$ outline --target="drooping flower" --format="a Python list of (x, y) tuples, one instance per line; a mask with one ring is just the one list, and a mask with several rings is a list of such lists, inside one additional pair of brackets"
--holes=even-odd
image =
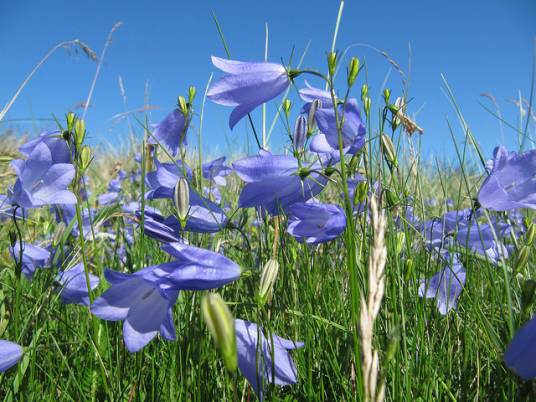
[(289, 223), (287, 231), (299, 241), (314, 244), (325, 242), (332, 240), (339, 236), (344, 230), (346, 226), (346, 219), (344, 211), (340, 206), (333, 204), (324, 204), (317, 202), (307, 202), (303, 203), (297, 203), (290, 205), (287, 209), (289, 216)]
[[(266, 151), (260, 151), (259, 155), (245, 158), (234, 163), (233, 167), (240, 178), (246, 183), (239, 197), (238, 206), (242, 208), (253, 207), (262, 207), (272, 215), (277, 215), (291, 204), (298, 202), (303, 202), (313, 197), (322, 191), (327, 182), (326, 177), (315, 172), (310, 172), (303, 180), (300, 176), (298, 161), (294, 157), (282, 155), (274, 155)], [(321, 166), (313, 165), (310, 169), (319, 169)]]
[[(261, 400), (263, 396), (263, 384), (273, 383), (279, 386), (283, 386), (293, 384), (297, 382), (297, 370), (289, 351), (304, 346), (303, 342), (296, 342), (282, 338), (274, 334), (267, 338), (264, 334), (262, 328), (258, 328), (256, 324), (239, 319), (235, 319), (235, 324), (238, 358), (238, 366), (240, 371), (246, 378)], [(258, 338), (259, 333), (261, 338), (259, 342)], [(257, 350), (259, 350), (259, 356), (257, 356)], [(272, 349), (272, 339), (273, 341), (273, 352)]]
[(229, 125), (231, 129), (235, 126), (237, 122), (260, 105), (276, 97), (288, 88), (290, 81), (288, 74), (284, 66), (280, 64), (264, 62), (244, 62), (224, 59), (212, 56), (212, 62), (214, 66), (226, 73), (221, 79), (212, 85), (207, 94), (207, 97), (217, 104), (234, 107), (229, 119)]
[(4, 340), (0, 340), (0, 372), (4, 372), (13, 366), (21, 359), (23, 352), (22, 347), (15, 343), (8, 341)]
[[(38, 246), (23, 242), (22, 265), (22, 272), (28, 280), (32, 280), (34, 274), (36, 269), (45, 267), (48, 263), (50, 258), (50, 252), (47, 250)], [(16, 242), (13, 248), (10, 249), (13, 257), (18, 264), (20, 256), (20, 243)]]
[(51, 151), (52, 163), (71, 163), (71, 153), (68, 144), (62, 136), (60, 131), (57, 130), (53, 131), (46, 131), (41, 133), (40, 135), (20, 146), (19, 150), (23, 156), (29, 157), (30, 155), (38, 144), (44, 143)]
[[(147, 199), (173, 198), (173, 192), (178, 180), (186, 174), (186, 176), (190, 181), (192, 177), (191, 169), (187, 165), (183, 164), (179, 161), (176, 163), (162, 163), (156, 159), (154, 161), (156, 169), (152, 172), (148, 172), (146, 176), (146, 182), (149, 189), (146, 195)], [(190, 191), (192, 194), (194, 191)]]
[[(84, 268), (82, 263), (80, 263), (67, 270), (61, 272), (57, 275), (56, 280), (60, 285), (59, 291), (63, 304), (78, 304), (86, 306), (89, 306), (89, 297)], [(89, 273), (90, 286), (92, 290), (98, 286), (99, 282), (99, 278), (93, 274)]]
[(222, 186), (226, 186), (226, 181), (225, 177), (229, 175), (232, 171), (232, 169), (224, 165), (226, 158), (225, 156), (219, 158), (209, 162), (203, 163), (202, 167), (203, 177), (204, 178), (218, 185)]
[(419, 288), (418, 293), (420, 297), (431, 298), (435, 298), (439, 312), (444, 316), (452, 309), (457, 307), (457, 300), (465, 284), (466, 279), (466, 275), (464, 267), (459, 261), (457, 256), (453, 256), (452, 261), (447, 262), (446, 266), (429, 280), (422, 279)]
[(173, 261), (148, 267), (133, 274), (127, 274), (111, 271), (106, 271), (105, 276), (112, 286), (91, 305), (91, 312), (102, 319), (113, 321), (124, 321), (123, 332), (125, 343), (130, 352), (136, 352), (142, 348), (159, 333), (166, 339), (175, 340), (175, 331), (173, 323), (171, 309), (177, 299), (179, 290), (205, 290), (220, 287), (237, 279), (240, 275), (240, 267), (231, 260), (220, 254), (206, 250), (178, 243), (170, 243), (161, 248), (177, 259)]
[(148, 142), (152, 144), (157, 144), (156, 140), (167, 148), (171, 155), (175, 156), (178, 150), (181, 145), (187, 145), (187, 139), (186, 135), (190, 121), (179, 108), (176, 108), (171, 112), (159, 123), (154, 126), (154, 130)]
[(529, 208), (536, 209), (536, 150), (532, 150), (519, 154), (515, 152), (508, 152), (502, 145), (494, 149), (493, 167), (489, 175), (483, 183), (478, 194), (478, 201), (485, 208), (496, 211), (504, 211), (519, 208)]
[(70, 191), (67, 188), (73, 179), (76, 171), (71, 163), (54, 163), (51, 150), (45, 141), (42, 141), (37, 144), (33, 148), (29, 156), (26, 160), (16, 160), (12, 161), (11, 165), (17, 174), (18, 178), (14, 186), (10, 191), (9, 199), (12, 204), (17, 204), (24, 208), (34, 208), (46, 205), (55, 204), (73, 204), (77, 201), (75, 195)]
[(528, 380), (536, 377), (536, 349), (534, 346), (536, 343), (536, 317), (533, 317), (530, 321), (523, 326), (515, 335), (508, 346), (504, 354), (504, 360), (507, 366), (524, 379)]

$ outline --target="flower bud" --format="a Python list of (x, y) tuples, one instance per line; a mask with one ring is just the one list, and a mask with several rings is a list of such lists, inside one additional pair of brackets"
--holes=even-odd
[(289, 116), (292, 104), (290, 100), (288, 98), (283, 101), (282, 106), (284, 112), (287, 117)]
[(311, 103), (307, 119), (307, 137), (310, 137), (312, 133), (316, 123), (315, 118), (316, 111), (321, 108), (322, 108), (322, 103), (320, 99), (316, 99), (312, 102)]
[(371, 107), (371, 101), (370, 97), (366, 96), (363, 102), (364, 102), (364, 107), (365, 113), (368, 117), (369, 116)]
[(390, 101), (391, 90), (387, 88), (383, 90), (383, 96), (386, 104), (388, 105)]
[(385, 189), (385, 194), (389, 207), (393, 207), (399, 204), (400, 201), (398, 196), (394, 192), (389, 189)]
[(12, 249), (15, 245), (17, 240), (17, 234), (14, 230), (10, 230), (9, 232), (9, 236), (10, 242)]
[(396, 157), (394, 145), (391, 139), (388, 135), (382, 134), (381, 135), (381, 146), (382, 152), (384, 156), (390, 163), (396, 167), (398, 166), (398, 162)]
[(67, 131), (73, 131), (76, 118), (76, 116), (74, 113), (70, 112), (66, 114), (67, 126)]
[(186, 101), (184, 97), (183, 96), (179, 96), (178, 100), (178, 104), (179, 108), (185, 117), (186, 116), (188, 115), (188, 106)]
[(413, 265), (414, 267), (413, 260), (410, 258), (409, 258), (405, 261), (404, 266), (404, 275), (405, 281), (408, 281), (411, 277), (413, 274)]
[(174, 189), (174, 197), (173, 199), (175, 208), (179, 219), (183, 228), (187, 218), (190, 206), (189, 193), (189, 186), (187, 180), (182, 176), (177, 182)]
[(524, 245), (523, 244), (518, 251), (516, 263), (514, 270), (519, 271), (527, 264), (529, 256), (530, 250), (528, 246)]
[(356, 57), (352, 57), (349, 68), (348, 75), (348, 85), (349, 87), (353, 86), (359, 71), (359, 59)]
[(80, 168), (84, 171), (88, 168), (92, 160), (91, 150), (89, 146), (83, 146), (80, 153), (80, 162), (81, 164)]
[(270, 259), (264, 265), (262, 269), (260, 280), (259, 291), (259, 296), (262, 301), (266, 301), (270, 302), (272, 298), (273, 292), (273, 287), (277, 278), (279, 267), (278, 261), (274, 259)]
[(529, 245), (533, 244), (536, 234), (536, 226), (534, 223), (530, 223), (528, 226), (528, 228), (525, 236), (526, 242)]
[(224, 301), (218, 293), (208, 293), (202, 300), (201, 304), (202, 314), (205, 322), (217, 346), (222, 354), (225, 365), (230, 371), (235, 371), (237, 367), (237, 354), (235, 330), (233, 317), (229, 309)]
[(75, 121), (74, 135), (75, 141), (77, 146), (80, 146), (83, 142), (84, 141), (86, 132), (84, 120), (79, 119)]
[(294, 133), (293, 140), (293, 145), (296, 152), (301, 153), (303, 150), (307, 133), (307, 123), (306, 118), (301, 114), (296, 120)]
[(327, 56), (329, 74), (332, 78), (334, 76), (336, 68), (337, 60), (337, 53), (332, 51), (333, 52), (328, 53), (328, 58)]
[(367, 196), (368, 190), (368, 183), (365, 181), (361, 181), (357, 186), (357, 191), (355, 191), (355, 197), (354, 204), (356, 203), (355, 201), (357, 201), (357, 203), (361, 203), (364, 202)]
[(403, 232), (398, 232), (396, 236), (396, 255), (399, 255), (402, 251), (404, 246), (405, 240), (405, 233)]
[(363, 103), (368, 96), (368, 86), (367, 84), (363, 84), (361, 90), (361, 99)]
[(189, 95), (189, 103), (192, 104), (196, 95), (196, 88), (194, 86), (190, 86), (189, 89), (188, 93)]

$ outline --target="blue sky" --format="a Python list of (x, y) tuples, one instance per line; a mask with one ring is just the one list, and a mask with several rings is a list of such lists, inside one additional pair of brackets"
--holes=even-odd
[[(112, 124), (110, 117), (124, 111), (117, 78), (122, 75), (128, 98), (128, 109), (134, 109), (143, 106), (146, 82), (150, 89), (149, 104), (160, 107), (148, 115), (156, 123), (174, 106), (177, 96), (186, 93), (189, 85), (195, 85), (202, 93), (211, 72), (220, 75), (211, 64), (210, 55), (225, 55), (211, 16), (213, 11), (220, 21), (233, 57), (242, 60), (261, 60), (264, 55), (264, 29), (267, 22), (270, 30), (269, 59), (273, 61), (288, 60), (293, 45), (299, 55), (311, 41), (304, 66), (325, 70), (325, 55), (330, 46), (338, 5), (337, 1), (186, 1), (14, 1), (1, 0), (0, 23), (0, 105), (5, 104), (34, 65), (55, 44), (63, 40), (79, 38), (99, 53), (114, 22), (123, 21), (124, 25), (115, 33), (112, 45), (108, 51), (87, 117), (91, 143), (108, 142), (116, 145), (126, 141), (128, 130), (126, 123)], [(410, 67), (408, 49), (411, 44), (410, 113), (418, 112), (417, 121), (426, 130), (421, 142), (427, 154), (454, 155), (446, 118), (450, 119), (458, 129), (453, 110), (442, 90), (441, 73), (445, 74), (461, 108), (475, 135), (488, 154), (497, 143), (515, 144), (515, 132), (505, 127), (501, 130), (498, 121), (480, 106), (479, 101), (493, 108), (490, 101), (481, 96), (483, 92), (494, 94), (506, 120), (518, 126), (518, 111), (508, 100), (520, 94), (529, 97), (536, 30), (536, 2), (531, 0), (507, 1), (396, 1), (346, 1), (337, 47), (340, 51), (357, 42), (383, 49), (407, 71)], [(7, 128), (34, 133), (44, 127), (53, 127), (53, 123), (36, 119), (62, 116), (86, 98), (96, 66), (82, 54), (74, 55), (60, 50), (38, 73), (21, 95), (0, 126), (0, 131)], [(230, 109), (207, 102), (202, 140), (206, 151), (217, 154), (246, 149), (248, 139), (254, 151), (253, 141), (247, 137), (247, 124), (239, 124), (232, 133), (226, 125)], [(353, 47), (350, 53), (366, 62), (370, 89), (374, 102), (391, 67), (384, 58), (366, 47)], [(401, 81), (395, 71), (391, 71), (387, 83), (395, 95), (401, 92)], [(275, 147), (284, 139), (283, 126), (278, 125), (273, 135)], [(268, 112), (271, 117), (276, 105), (268, 105)], [(31, 119), (27, 123), (16, 119)]]

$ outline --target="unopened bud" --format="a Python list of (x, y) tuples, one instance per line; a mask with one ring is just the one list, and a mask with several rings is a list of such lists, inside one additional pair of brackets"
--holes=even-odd
[(367, 196), (368, 190), (368, 183), (365, 181), (361, 181), (357, 186), (357, 190), (354, 197), (356, 199), (353, 201), (357, 201), (357, 203), (363, 203), (365, 200)]
[(409, 258), (405, 261), (404, 266), (404, 275), (405, 281), (408, 281), (411, 277), (413, 274), (413, 266), (414, 268), (413, 260), (410, 258)]
[(523, 283), (522, 288), (521, 297), (522, 295), (522, 306), (523, 310), (527, 310), (534, 302), (536, 294), (536, 281), (532, 280), (529, 279)]
[(358, 58), (354, 57), (351, 58), (348, 74), (348, 85), (349, 87), (353, 86), (354, 83), (357, 77), (359, 70), (359, 62)]
[(366, 96), (363, 102), (364, 104), (365, 115), (366, 114), (368, 116), (370, 115), (371, 105), (371, 101), (370, 97)]
[(65, 231), (66, 227), (65, 223), (62, 220), (56, 227), (54, 231), (52, 242), (52, 247), (57, 247), (61, 242), (61, 240)]
[(394, 192), (389, 189), (385, 189), (385, 193), (388, 205), (391, 207), (393, 207), (399, 204), (399, 198)]
[(530, 250), (528, 246), (524, 245), (522, 246), (521, 246), (518, 252), (517, 259), (515, 267), (515, 271), (519, 271), (527, 264), (529, 256)]
[(89, 166), (92, 160), (91, 150), (89, 146), (85, 146), (81, 149), (80, 156), (80, 160), (81, 166), (82, 171), (85, 171)]
[(394, 145), (391, 139), (388, 135), (382, 134), (381, 135), (381, 147), (383, 154), (388, 161), (393, 165), (396, 167), (398, 166), (398, 162), (396, 157)]
[(78, 119), (75, 123), (74, 133), (75, 139), (76, 144), (79, 146), (82, 144), (85, 138), (86, 131), (85, 124), (84, 120)]
[(196, 95), (196, 88), (194, 86), (190, 86), (189, 89), (188, 93), (189, 95), (189, 103), (192, 104)]
[(201, 306), (203, 318), (214, 340), (222, 355), (226, 367), (231, 371), (235, 371), (237, 367), (237, 353), (234, 320), (232, 314), (224, 301), (218, 293), (209, 293), (202, 299)]
[(297, 119), (295, 124), (295, 128), (294, 132), (293, 141), (294, 148), (296, 152), (301, 153), (303, 150), (307, 133), (307, 123), (306, 118), (301, 114)]
[(402, 251), (404, 246), (405, 240), (405, 233), (403, 232), (398, 232), (396, 236), (396, 254), (399, 255)]
[(329, 74), (332, 78), (334, 76), (336, 68), (337, 60), (337, 53), (332, 51), (333, 52), (328, 53), (328, 58), (327, 56)]
[(184, 97), (183, 96), (179, 96), (178, 100), (178, 104), (179, 108), (185, 117), (188, 113), (188, 106), (186, 101)]
[(74, 129), (74, 125), (76, 117), (76, 116), (74, 113), (70, 112), (68, 112), (66, 116), (67, 124), (67, 131), (73, 131)]
[(283, 101), (282, 106), (284, 112), (287, 117), (289, 116), (292, 104), (290, 100), (288, 98)]
[(14, 230), (10, 230), (9, 232), (9, 236), (10, 242), (12, 249), (15, 245), (17, 240), (17, 235), (15, 231)]
[(530, 223), (528, 226), (528, 228), (525, 236), (526, 242), (529, 245), (533, 244), (534, 240), (536, 236), (536, 226), (534, 223)]
[(368, 86), (367, 84), (363, 84), (361, 88), (361, 99), (363, 103), (368, 96)]
[(187, 218), (190, 206), (189, 191), (189, 186), (187, 180), (182, 176), (177, 182), (174, 189), (174, 205), (179, 219), (183, 228)]
[(315, 115), (318, 109), (322, 108), (322, 103), (320, 99), (315, 99), (311, 104), (309, 110), (307, 121), (307, 137), (310, 137), (314, 129), (316, 120), (315, 119)]
[(386, 104), (389, 105), (390, 101), (391, 90), (387, 88), (383, 90), (383, 96)]
[(267, 263), (265, 263), (262, 269), (260, 280), (259, 291), (259, 296), (262, 301), (270, 302), (272, 298), (274, 285), (277, 278), (279, 267), (278, 261), (274, 259), (270, 259)]

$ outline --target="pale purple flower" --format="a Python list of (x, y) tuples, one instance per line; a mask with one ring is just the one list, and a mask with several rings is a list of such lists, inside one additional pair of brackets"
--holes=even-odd
[(187, 140), (186, 136), (189, 124), (189, 120), (180, 109), (176, 108), (171, 112), (159, 123), (154, 126), (154, 131), (148, 141), (149, 143), (154, 144), (159, 143), (166, 147), (170, 153), (174, 156), (176, 155), (178, 150), (181, 145), (187, 145)]
[(280, 64), (264, 62), (244, 62), (224, 59), (212, 56), (212, 62), (214, 66), (226, 73), (220, 80), (213, 84), (207, 93), (207, 97), (217, 104), (234, 107), (229, 119), (229, 125), (232, 130), (238, 121), (252, 111), (258, 106), (278, 96), (288, 88), (290, 81), (288, 74), (284, 66)]
[(222, 186), (226, 186), (226, 181), (225, 177), (229, 175), (232, 171), (232, 169), (224, 165), (226, 158), (225, 156), (219, 158), (209, 162), (203, 163), (202, 166), (203, 178), (204, 178), (218, 185)]
[(299, 241), (309, 244), (316, 244), (330, 241), (338, 237), (344, 230), (346, 226), (346, 219), (344, 211), (340, 206), (333, 204), (324, 204), (317, 202), (306, 202), (304, 203), (297, 203), (290, 205), (287, 209), (289, 216), (289, 222), (287, 232), (293, 236)]
[(4, 340), (0, 340), (0, 372), (4, 372), (13, 366), (21, 359), (23, 352), (22, 347), (15, 343), (8, 341)]
[(466, 279), (466, 275), (464, 267), (459, 261), (457, 256), (454, 256), (450, 262), (446, 257), (447, 262), (446, 266), (429, 280), (421, 279), (418, 293), (420, 297), (431, 298), (435, 298), (438, 310), (442, 315), (446, 315), (450, 310), (457, 308), (457, 300), (465, 284)]
[(29, 156), (26, 160), (16, 160), (12, 161), (11, 165), (17, 174), (18, 178), (14, 186), (10, 191), (9, 197), (12, 204), (17, 204), (24, 208), (34, 208), (52, 204), (73, 204), (77, 202), (75, 195), (70, 191), (67, 188), (73, 179), (76, 171), (71, 163), (54, 163), (51, 150), (45, 141), (41, 141), (33, 147)]
[[(45, 268), (49, 263), (51, 253), (46, 249), (27, 243), (23, 242), (22, 265), (21, 263), (22, 272), (28, 280), (32, 280), (34, 273), (37, 268)], [(17, 263), (19, 263), (20, 253), (20, 244), (17, 240), (13, 248), (10, 248), (11, 253)]]
[(72, 159), (70, 150), (67, 141), (62, 137), (62, 133), (57, 130), (53, 131), (45, 131), (35, 138), (18, 147), (21, 154), (27, 157), (30, 157), (30, 155), (38, 144), (44, 143), (51, 151), (52, 163), (71, 163)]
[(297, 382), (297, 369), (289, 351), (304, 346), (304, 342), (296, 342), (282, 338), (274, 334), (267, 338), (260, 327), (253, 323), (239, 319), (235, 319), (235, 324), (238, 358), (238, 365), (240, 372), (244, 375), (259, 397), (262, 401), (264, 384), (274, 383), (279, 386), (283, 386), (293, 384)]
[(478, 194), (478, 201), (485, 208), (496, 211), (502, 211), (520, 208), (529, 208), (536, 209), (536, 150), (532, 150), (519, 154), (515, 152), (508, 152), (505, 147), (500, 146), (494, 149), (493, 167), (489, 175), (483, 183)]
[[(86, 306), (89, 306), (89, 297), (84, 268), (83, 264), (81, 262), (68, 270), (62, 271), (57, 275), (56, 280), (60, 285), (59, 291), (63, 304), (78, 304)], [(90, 288), (93, 290), (99, 285), (99, 278), (89, 272)]]
[(536, 317), (533, 317), (530, 321), (523, 326), (515, 335), (508, 346), (504, 354), (504, 360), (507, 366), (522, 378), (528, 380), (536, 377)]

